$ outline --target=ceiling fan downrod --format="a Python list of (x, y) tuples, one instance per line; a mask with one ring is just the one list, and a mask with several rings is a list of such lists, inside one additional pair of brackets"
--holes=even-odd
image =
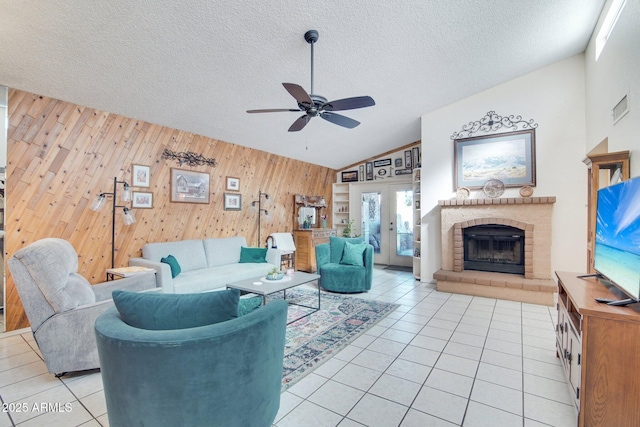
[(314, 44), (318, 39), (319, 35), (318, 31), (314, 30), (310, 30), (305, 33), (304, 38), (311, 46), (311, 83), (310, 94), (313, 95), (314, 93)]

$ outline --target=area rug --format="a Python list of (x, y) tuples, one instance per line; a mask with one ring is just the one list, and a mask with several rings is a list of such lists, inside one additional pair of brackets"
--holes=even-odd
[[(347, 296), (321, 293), (321, 310), (297, 321), (287, 326), (282, 383), (282, 391), (284, 391), (333, 356), (391, 312), (396, 309), (399, 305), (361, 299)], [(301, 289), (287, 290), (287, 300), (305, 305), (316, 306), (318, 301), (317, 291)], [(310, 311), (309, 309), (289, 304), (288, 319), (294, 319)], [(271, 298), (283, 298), (277, 295)]]

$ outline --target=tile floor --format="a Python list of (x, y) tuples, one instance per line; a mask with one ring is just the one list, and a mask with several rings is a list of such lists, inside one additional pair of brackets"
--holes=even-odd
[[(431, 285), (414, 281), (412, 274), (375, 268), (373, 289), (360, 297), (401, 304), (398, 309), (284, 393), (275, 423), (277, 427), (364, 426), (403, 427), (448, 426), (498, 426), (503, 427), (576, 426), (576, 415), (554, 346), (555, 308), (477, 297), (440, 293)], [(47, 372), (30, 332), (0, 334), (0, 396), (4, 409), (0, 414), (0, 426), (109, 426), (99, 371), (72, 374), (58, 379)], [(52, 404), (49, 411), (41, 403)]]

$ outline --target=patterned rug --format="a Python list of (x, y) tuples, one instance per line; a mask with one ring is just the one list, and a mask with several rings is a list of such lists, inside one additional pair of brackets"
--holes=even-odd
[[(284, 391), (327, 360), (398, 307), (398, 305), (333, 294), (321, 293), (321, 310), (297, 321), (287, 326), (282, 385), (282, 391)], [(311, 306), (317, 306), (317, 291), (301, 289), (287, 290), (287, 301), (294, 302)], [(294, 319), (310, 311), (310, 309), (289, 304), (288, 319)], [(273, 298), (282, 298), (281, 294)]]

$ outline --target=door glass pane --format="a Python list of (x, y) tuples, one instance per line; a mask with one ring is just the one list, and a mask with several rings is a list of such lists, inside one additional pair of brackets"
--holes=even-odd
[(396, 227), (397, 231), (396, 254), (399, 256), (405, 256), (409, 257), (413, 256), (413, 190), (403, 190), (401, 191), (396, 191)]
[(372, 245), (374, 249), (374, 253), (380, 253), (381, 232), (380, 228), (381, 214), (381, 192), (368, 192), (366, 193), (362, 193), (362, 209), (361, 213), (362, 223), (362, 233), (365, 241)]

